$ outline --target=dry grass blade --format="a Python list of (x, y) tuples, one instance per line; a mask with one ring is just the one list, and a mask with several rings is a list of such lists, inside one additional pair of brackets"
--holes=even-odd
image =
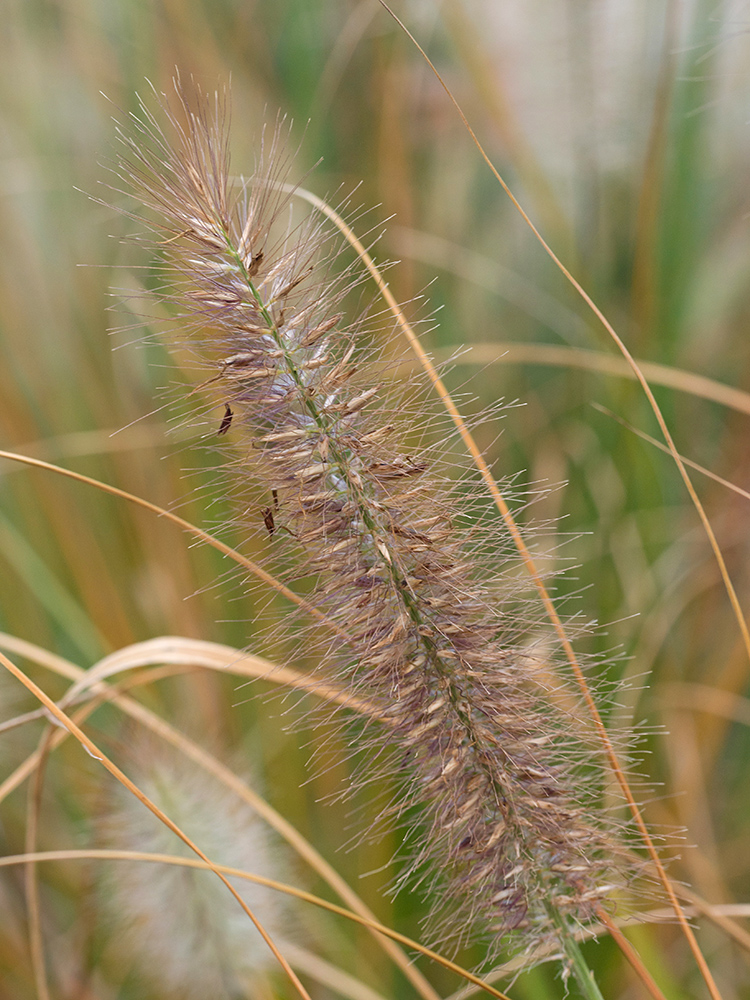
[[(126, 670), (161, 663), (169, 663), (186, 667), (200, 667), (231, 673), (251, 679), (261, 679), (318, 695), (322, 698), (372, 717), (378, 717), (374, 706), (352, 696), (329, 682), (323, 682), (308, 675), (230, 646), (212, 642), (176, 636), (162, 636), (129, 646), (110, 654), (87, 670), (35, 644), (0, 631), (0, 647), (30, 659), (60, 675), (75, 682), (75, 687), (65, 695), (66, 704), (97, 682)], [(44, 716), (44, 710), (36, 710), (9, 721), (14, 725)]]
[[(96, 685), (97, 698), (75, 716), (79, 723), (105, 698), (209, 773), (255, 810), (332, 889), (354, 911), (366, 920), (375, 921), (373, 913), (340, 875), (294, 827), (236, 774), (198, 744), (191, 740), (149, 709), (99, 680)], [(347, 699), (329, 685), (315, 685), (310, 679), (287, 668), (277, 668), (269, 675), (262, 660), (259, 672), (243, 669), (243, 654), (237, 650), (212, 643), (199, 642), (195, 648), (192, 640), (170, 637), (167, 641), (155, 640), (139, 644), (106, 658), (111, 665), (115, 659), (137, 668), (169, 658), (176, 664), (193, 666), (198, 658), (202, 667), (234, 672), (241, 676), (265, 677), (324, 697), (370, 714), (372, 708), (351, 698)], [(90, 673), (32, 643), (0, 633), (0, 645), (84, 686)], [(424, 1000), (440, 1000), (436, 991), (393, 941), (376, 934), (376, 939)], [(41, 758), (36, 751), (0, 786), (0, 801), (32, 773)], [(53, 736), (53, 749), (69, 734), (64, 730), (56, 730)], [(138, 677), (131, 681), (132, 686), (145, 682), (148, 678)], [(177, 651), (180, 647), (186, 653), (182, 659)]]
[(185, 843), (225, 885), (235, 898), (252, 922), (300, 995), (306, 1000), (310, 1000), (309, 995), (294, 971), (290, 967), (258, 919), (228, 880), (224, 873), (218, 869), (194, 842), (149, 799), (140, 790), (54, 702), (10, 660), (0, 652), (0, 663), (38, 699), (56, 720), (76, 738), (81, 745), (94, 759), (99, 760), (106, 769), (165, 825)]
[[(29, 925), (29, 941), (35, 986), (40, 1000), (51, 1000), (44, 950), (41, 910), (37, 872), (37, 867), (32, 861), (24, 866), (24, 887)], [(38, 761), (33, 780), (29, 786), (27, 800), (27, 820), (25, 836), (25, 851), (28, 856), (36, 851), (46, 758), (52, 745), (53, 731), (51, 726), (46, 726), (40, 739), (36, 753)]]
[(257, 564), (221, 541), (193, 524), (156, 504), (121, 489), (45, 461), (16, 453), (0, 450), (0, 457), (34, 467), (54, 472), (128, 501), (163, 517), (190, 534), (214, 548), (246, 569), (255, 576), (324, 624), (342, 638), (348, 641), (349, 637), (345, 631), (321, 612), (283, 584)]
[[(668, 447), (661, 442), (631, 424), (601, 405), (593, 404), (598, 411), (613, 419), (643, 440), (647, 442), (666, 454), (672, 455)], [(720, 476), (703, 466), (686, 457), (681, 455), (681, 459), (685, 465), (690, 467), (723, 486), (750, 500), (750, 493), (728, 480)]]
[(178, 857), (166, 854), (155, 854), (98, 849), (94, 850), (62, 850), (0, 857), (0, 868), (23, 863), (60, 860), (88, 860), (95, 859), (140, 861), (181, 866), (198, 869), (208, 869), (222, 876), (243, 879), (283, 892), (292, 897), (312, 904), (390, 938), (428, 958), (500, 1000), (510, 1000), (507, 996), (487, 982), (459, 965), (408, 937), (376, 921), (367, 919), (296, 887), (239, 869), (212, 863), (205, 859)]
[[(509, 198), (548, 255), (600, 321), (633, 370), (646, 395), (708, 537), (718, 564), (750, 658), (750, 635), (723, 557), (706, 514), (673, 442), (669, 429), (646, 379), (622, 340), (596, 304), (554, 253), (521, 206), (483, 148), (455, 97), (417, 40), (384, 0), (378, 0), (419, 51), (455, 108), (478, 151)], [(721, 1000), (721, 995), (692, 930), (685, 917), (676, 894), (640, 812), (596, 705), (591, 697), (588, 686), (555, 608), (534, 568), (524, 542), (515, 526), (511, 532), (515, 541), (518, 536), (519, 551), (529, 567), (543, 601), (601, 736), (606, 752), (644, 843), (655, 865), (704, 980), (714, 1000)], [(480, 471), (485, 464), (474, 445), (472, 456), (481, 460)], [(451, 407), (450, 412), (460, 419), (457, 409)]]
[[(527, 363), (568, 368), (577, 368), (637, 381), (636, 374), (624, 358), (601, 352), (559, 345), (530, 343), (526, 344), (498, 342), (490, 344), (476, 343), (467, 346), (463, 353), (452, 361), (456, 365), (479, 364), (502, 364)], [(687, 394), (714, 402), (738, 412), (750, 415), (750, 393), (699, 374), (665, 365), (637, 359), (638, 366), (651, 383), (678, 390)], [(443, 356), (439, 351), (437, 357)]]
[(93, 666), (69, 689), (60, 705), (69, 705), (83, 692), (103, 680), (133, 669), (158, 663), (201, 667), (267, 681), (271, 683), (307, 691), (333, 703), (349, 708), (366, 716), (378, 718), (380, 714), (375, 707), (331, 684), (242, 650), (212, 642), (176, 636), (162, 636), (131, 645), (108, 655)]

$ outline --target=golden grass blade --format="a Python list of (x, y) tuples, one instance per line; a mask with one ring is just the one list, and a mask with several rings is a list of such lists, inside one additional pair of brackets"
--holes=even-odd
[[(147, 708), (98, 680), (97, 685), (97, 700), (90, 709), (86, 707), (75, 719), (80, 722), (105, 698), (214, 776), (257, 812), (333, 890), (354, 911), (364, 918), (375, 921), (372, 912), (339, 874), (289, 822), (220, 761)], [(309, 686), (307, 677), (287, 668), (278, 668), (269, 678), (263, 666), (263, 674), (243, 673), (239, 651), (212, 643), (200, 643), (195, 653), (203, 656), (202, 666), (237, 673), (241, 676), (262, 676), (289, 684), (337, 701), (338, 692), (329, 685)], [(75, 681), (85, 682), (89, 672), (29, 642), (0, 633), (0, 646), (19, 654)], [(419, 970), (411, 963), (398, 946), (386, 938), (376, 935), (376, 939), (424, 1000), (440, 1000), (439, 996)], [(156, 651), (172, 656), (176, 663), (195, 665), (195, 657), (178, 658), (175, 651), (175, 639), (166, 644), (156, 639), (132, 647), (133, 667), (161, 661)], [(35, 752), (0, 786), (0, 801), (32, 773), (40, 758)], [(351, 698), (342, 698), (341, 702), (351, 708), (364, 707), (369, 714), (372, 710)], [(67, 731), (58, 730), (54, 733), (53, 749), (68, 736)], [(132, 678), (133, 686), (141, 683), (145, 678)], [(189, 651), (192, 640), (182, 640)]]
[(348, 640), (348, 634), (321, 612), (287, 587), (257, 564), (208, 533), (177, 515), (149, 501), (121, 489), (45, 461), (16, 453), (0, 450), (0, 457), (62, 475), (133, 503), (161, 516), (227, 556), (288, 599), (316, 618), (341, 637)]
[(665, 996), (652, 977), (638, 954), (619, 928), (603, 908), (599, 908), (598, 915), (614, 940), (646, 988), (653, 1000), (666, 1000)]
[(261, 680), (310, 692), (333, 703), (347, 707), (364, 715), (376, 718), (380, 716), (375, 707), (329, 683), (236, 648), (208, 641), (176, 636), (163, 636), (125, 647), (105, 657), (87, 671), (66, 693), (59, 703), (62, 707), (71, 704), (82, 692), (102, 681), (128, 670), (159, 663), (195, 666)]
[(466, 969), (408, 937), (374, 920), (367, 919), (294, 886), (228, 866), (214, 864), (206, 859), (179, 857), (169, 855), (100, 849), (51, 851), (0, 857), (0, 867), (32, 862), (72, 860), (124, 860), (177, 865), (190, 868), (212, 870), (223, 876), (243, 879), (277, 890), (302, 901), (310, 903), (362, 926), (367, 927), (417, 952), (458, 975), (500, 1000), (510, 1000), (506, 995)]
[(348, 1000), (387, 1000), (382, 995), (342, 969), (304, 948), (290, 941), (284, 941), (283, 946), (285, 954), (293, 967), (297, 970), (316, 980), (321, 985), (332, 990)]
[[(508, 343), (501, 342), (489, 344), (481, 343), (468, 345), (458, 358), (446, 351), (434, 352), (438, 358), (451, 356), (453, 365), (527, 363), (567, 368), (572, 367), (636, 381), (637, 377), (625, 359), (601, 352), (559, 345)], [(750, 415), (750, 393), (695, 373), (665, 365), (638, 359), (637, 364), (651, 383), (670, 388), (717, 403), (733, 410)], [(659, 445), (670, 454), (666, 446)]]
[[(87, 670), (35, 644), (0, 631), (0, 647), (28, 658), (60, 675), (76, 682), (74, 694), (66, 693), (65, 703), (105, 677), (113, 676), (125, 670), (162, 663), (203, 668), (232, 673), (251, 679), (260, 679), (306, 691), (370, 717), (380, 717), (374, 706), (345, 692), (329, 682), (322, 681), (288, 667), (283, 667), (256, 655), (222, 644), (176, 636), (165, 636), (130, 645), (111, 654)], [(0, 729), (44, 716), (45, 710), (36, 710), (3, 724)]]
[(195, 843), (146, 796), (140, 790), (56, 704), (50, 697), (29, 678), (7, 657), (0, 653), (0, 663), (42, 703), (56, 720), (70, 732), (93, 758), (100, 761), (107, 770), (166, 826), (186, 844), (204, 863), (208, 869), (214, 872), (230, 891), (252, 922), (281, 966), (303, 1000), (312, 1000), (303, 985), (269, 936), (262, 924), (228, 880), (224, 873), (217, 868)]
[[(667, 454), (671, 454), (666, 445), (642, 431), (601, 405), (594, 403), (594, 407), (605, 415), (610, 417), (645, 441)], [(702, 474), (745, 498), (750, 499), (750, 493), (730, 481), (725, 479), (703, 466), (681, 455), (681, 458), (685, 465), (694, 469)]]
[[(51, 1000), (44, 949), (37, 871), (35, 862), (28, 862), (24, 867), (24, 888), (29, 928), (29, 941), (33, 976), (39, 1000)], [(29, 786), (27, 800), (27, 821), (25, 835), (25, 850), (27, 855), (31, 855), (37, 848), (37, 837), (39, 826), (45, 766), (52, 740), (53, 732), (51, 726), (46, 726), (40, 739), (36, 753), (38, 761), (33, 780)]]

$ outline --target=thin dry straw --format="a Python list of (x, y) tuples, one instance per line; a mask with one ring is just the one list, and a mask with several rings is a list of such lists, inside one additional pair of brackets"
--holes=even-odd
[(185, 843), (226, 886), (251, 920), (258, 931), (300, 995), (306, 1000), (311, 1000), (304, 986), (272, 940), (261, 923), (223, 873), (180, 828), (169, 819), (98, 747), (53, 701), (50, 697), (32, 681), (12, 661), (0, 652), (0, 663), (38, 699), (64, 728), (70, 732), (94, 759), (99, 760), (106, 769), (166, 826)]
[[(508, 343), (498, 342), (493, 344), (476, 343), (466, 346), (465, 351), (451, 362), (455, 365), (525, 363), (582, 369), (637, 381), (633, 368), (623, 358), (597, 351), (558, 345), (535, 343)], [(638, 359), (636, 363), (651, 383), (667, 387), (714, 402), (738, 412), (750, 415), (750, 393), (699, 374), (670, 366)], [(435, 352), (441, 358), (443, 352)]]
[(291, 896), (319, 907), (381, 934), (420, 953), (453, 972), (500, 1000), (511, 1000), (505, 994), (474, 974), (436, 952), (388, 927), (373, 920), (368, 920), (337, 905), (292, 886), (235, 868), (198, 859), (172, 856), (167, 854), (155, 854), (101, 849), (38, 852), (32, 856), (22, 855), (0, 857), (0, 867), (30, 862), (41, 862), (49, 860), (130, 860), (169, 864), (198, 869), (208, 869), (220, 875), (247, 880), (285, 893)]
[[(190, 655), (204, 667), (238, 670), (240, 651), (214, 643), (168, 636), (164, 647), (165, 639), (154, 639), (125, 648), (104, 659), (111, 661), (117, 656), (132, 656), (132, 667), (138, 667), (162, 661), (175, 642), (185, 647), (185, 659), (179, 660), (172, 649), (173, 661), (170, 666), (152, 669), (113, 687), (97, 681), (97, 692), (73, 718), (79, 723), (89, 716), (105, 699), (110, 700), (120, 708), (209, 772), (250, 805), (320, 874), (352, 909), (366, 920), (374, 921), (374, 917), (352, 890), (305, 839), (284, 819), (232, 772), (198, 745), (139, 703), (123, 694), (123, 689), (150, 683), (185, 669)], [(84, 679), (88, 672), (59, 656), (37, 645), (0, 632), (0, 645), (69, 679)], [(750, 936), (728, 916), (685, 887), (679, 890), (698, 912), (719, 926), (743, 948), (750, 949)], [(0, 802), (30, 774), (39, 761), (36, 750), (0, 787)], [(411, 963), (402, 964), (403, 956), (397, 949), (393, 956), (423, 996), (438, 1000), (438, 996)], [(519, 958), (501, 967), (510, 975), (520, 970)], [(67, 729), (54, 732), (54, 749), (69, 735)], [(296, 686), (299, 680), (291, 678), (282, 680), (281, 671), (268, 678)], [(330, 698), (329, 685), (321, 685), (317, 693)], [(531, 964), (548, 953), (540, 951), (529, 956)], [(671, 910), (650, 914), (666, 919)], [(623, 922), (626, 926), (634, 922), (632, 918)], [(586, 936), (595, 936), (590, 928)]]
[[(665, 453), (671, 455), (669, 448), (661, 442), (637, 428), (605, 407), (594, 402), (593, 406), (603, 414), (611, 418), (640, 438)], [(696, 462), (682, 455), (681, 459), (685, 464), (721, 485), (750, 500), (750, 493), (728, 480), (722, 477)]]
[(229, 669), (236, 674), (265, 680), (271, 683), (295, 688), (313, 693), (326, 700), (352, 709), (363, 715), (380, 718), (380, 714), (374, 706), (330, 683), (322, 681), (289, 667), (284, 667), (262, 657), (221, 644), (176, 636), (163, 636), (130, 645), (104, 657), (82, 674), (58, 703), (62, 709), (78, 698), (82, 692), (100, 682), (128, 670), (156, 663), (169, 664), (188, 664), (223, 671)]
[[(688, 923), (640, 812), (578, 662), (555, 608), (536, 570), (521, 535), (512, 519), (505, 503), (490, 473), (453, 404), (444, 400), (497, 504), (506, 523), (510, 520), (514, 524), (509, 529), (528, 568), (577, 680), (610, 762), (650, 856), (654, 863), (706, 984), (714, 1000), (721, 1000), (721, 995), (695, 937)], [(750, 634), (724, 560), (709, 521), (675, 446), (663, 415), (646, 379), (622, 340), (597, 305), (550, 248), (519, 203), (481, 145), (458, 102), (417, 40), (384, 0), (378, 0), (416, 47), (438, 80), (460, 117), (482, 157), (547, 254), (598, 318), (632, 368), (648, 399), (664, 437), (702, 522), (720, 568), (721, 574), (743, 637), (747, 653), (750, 658)], [(435, 370), (420, 347), (419, 354), (428, 372)], [(435, 371), (433, 382), (439, 391), (444, 388)]]
[[(351, 909), (366, 920), (375, 921), (375, 916), (339, 874), (291, 824), (221, 762), (149, 709), (99, 680), (96, 684), (96, 697), (88, 706), (74, 717), (78, 723), (87, 717), (103, 697), (110, 698), (121, 710), (177, 749), (215, 777), (255, 810), (338, 895)], [(238, 668), (247, 655), (229, 647), (197, 640), (169, 637), (136, 644), (106, 658), (110, 663), (116, 656), (124, 660), (130, 656), (133, 668), (163, 661), (171, 656), (173, 665), (197, 662), (201, 667), (248, 676)], [(54, 654), (27, 641), (0, 633), (0, 646), (38, 663), (71, 680), (83, 683), (90, 673)], [(380, 944), (424, 1000), (440, 1000), (439, 996), (422, 974), (390, 939), (377, 938)], [(279, 668), (269, 675), (264, 671), (254, 675), (271, 681), (311, 691), (329, 700), (338, 701), (345, 699), (343, 694), (337, 694), (330, 684), (316, 683), (288, 668)], [(0, 802), (30, 774), (40, 759), (35, 752), (0, 786)], [(174, 665), (131, 680), (130, 684), (146, 683), (174, 672)], [(348, 699), (347, 704), (358, 711), (366, 707), (361, 701)], [(55, 748), (69, 733), (59, 730), (55, 735)], [(176, 642), (183, 646), (183, 656), (180, 661), (176, 652)]]
[[(174, 864), (183, 864), (194, 867), (206, 867), (220, 875), (224, 872), (279, 889), (299, 898), (306, 900), (354, 921), (397, 944), (403, 944), (430, 958), (502, 1000), (508, 1000), (505, 995), (470, 972), (417, 942), (377, 922), (371, 913), (338, 875), (332, 885), (353, 907), (358, 912), (351, 912), (296, 888), (264, 878), (214, 864), (198, 852), (204, 864), (186, 858), (172, 858), (167, 855), (152, 855), (152, 859)], [(298, 842), (301, 837), (259, 797), (247, 798), (248, 787), (239, 781), (233, 773), (224, 768), (201, 748), (194, 744), (140, 704), (117, 695), (115, 700), (121, 704), (129, 702), (129, 714), (141, 720), (152, 718), (157, 725), (149, 725), (152, 730), (170, 741), (181, 750), (187, 750), (190, 757), (214, 773), (231, 788), (244, 791), (243, 797), (266, 819), (274, 813), (282, 825), (273, 824), (277, 830), (284, 833), (284, 827), (294, 832)], [(438, 996), (420, 972), (404, 961), (400, 951), (390, 948), (388, 953), (401, 959), (398, 964), (423, 996), (432, 1000), (440, 1000)], [(55, 735), (56, 739), (63, 739), (70, 734), (76, 737), (90, 754), (103, 762), (111, 774), (116, 765), (108, 766), (108, 759), (98, 751), (96, 755), (92, 752), (93, 742), (79, 739), (80, 730), (73, 720), (63, 721), (66, 717), (58, 710), (58, 719), (66, 731)], [(124, 852), (93, 851), (83, 852), (54, 852), (55, 857), (86, 857), (125, 856)], [(34, 862), (38, 859), (51, 858), (52, 853), (31, 855), (27, 854), (14, 859), (8, 857), (0, 860), (0, 867), (8, 863)], [(35, 694), (40, 690), (19, 671), (15, 667), (12, 671)], [(162, 815), (157, 807), (153, 807), (137, 788), (134, 793), (142, 801), (161, 819)], [(167, 826), (175, 832), (195, 851), (194, 845), (164, 816)], [(90, 704), (81, 710), (79, 717), (84, 718), (93, 708)], [(9, 670), (13, 665), (0, 652), (0, 660)], [(317, 869), (326, 877), (327, 864), (320, 858), (321, 866)], [(48, 654), (60, 666), (67, 662), (52, 654)], [(46, 708), (52, 703), (45, 696), (40, 699)], [(309, 850), (307, 857), (318, 853), (308, 844)], [(149, 856), (132, 853), (133, 858), (146, 858)], [(85, 673), (79, 668), (72, 668), (75, 674)], [(18, 642), (26, 648), (33, 644)], [(71, 664), (67, 664), (66, 673), (70, 673)], [(339, 885), (343, 885), (345, 891), (341, 892)], [(226, 781), (227, 774), (233, 780)], [(24, 656), (32, 650), (26, 649)]]
[(347, 632), (318, 609), (294, 592), (257, 564), (199, 527), (152, 502), (119, 488), (42, 460), (12, 452), (0, 450), (0, 457), (59, 474), (97, 488), (112, 495), (131, 502), (165, 518), (233, 560), (328, 627), (348, 642), (350, 638)]

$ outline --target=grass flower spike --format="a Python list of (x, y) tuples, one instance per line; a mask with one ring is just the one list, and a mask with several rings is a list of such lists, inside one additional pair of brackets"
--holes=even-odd
[(477, 531), (462, 514), (458, 493), (440, 482), (435, 462), (411, 452), (383, 389), (361, 375), (366, 346), (362, 322), (345, 320), (345, 298), (359, 278), (355, 270), (337, 268), (337, 244), (317, 219), (295, 220), (287, 181), (291, 163), (278, 128), (264, 140), (253, 177), (237, 185), (230, 176), (225, 102), (198, 95), (189, 101), (178, 84), (176, 101), (163, 103), (160, 117), (145, 108), (120, 135), (125, 147), (118, 173), (146, 209), (151, 242), (162, 257), (168, 280), (162, 294), (173, 305), (180, 342), (201, 365), (204, 389), (225, 412), (218, 431), (243, 444), (237, 463), (242, 503), (253, 489), (268, 533), (296, 566), (295, 574), (316, 580), (312, 600), (351, 637), (334, 656), (339, 679), (380, 709), (383, 722), (366, 727), (374, 757), (396, 774), (400, 796), (390, 809), (414, 822), (408, 877), (440, 881), (444, 906), (431, 922), (437, 938), (483, 936), (503, 945), (536, 943), (571, 923), (588, 924), (623, 881), (623, 853), (615, 828), (596, 801), (607, 780), (595, 743), (577, 714), (549, 693), (550, 663), (533, 647), (528, 608), (516, 593), (501, 594), (477, 557)]

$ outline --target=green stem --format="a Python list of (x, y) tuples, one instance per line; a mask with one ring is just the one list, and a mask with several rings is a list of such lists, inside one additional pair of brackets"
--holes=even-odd
[(578, 943), (561, 913), (552, 904), (548, 904), (547, 909), (550, 917), (558, 931), (560, 941), (568, 961), (568, 966), (580, 988), (583, 997), (587, 1000), (604, 1000), (597, 984), (592, 971), (588, 966)]

